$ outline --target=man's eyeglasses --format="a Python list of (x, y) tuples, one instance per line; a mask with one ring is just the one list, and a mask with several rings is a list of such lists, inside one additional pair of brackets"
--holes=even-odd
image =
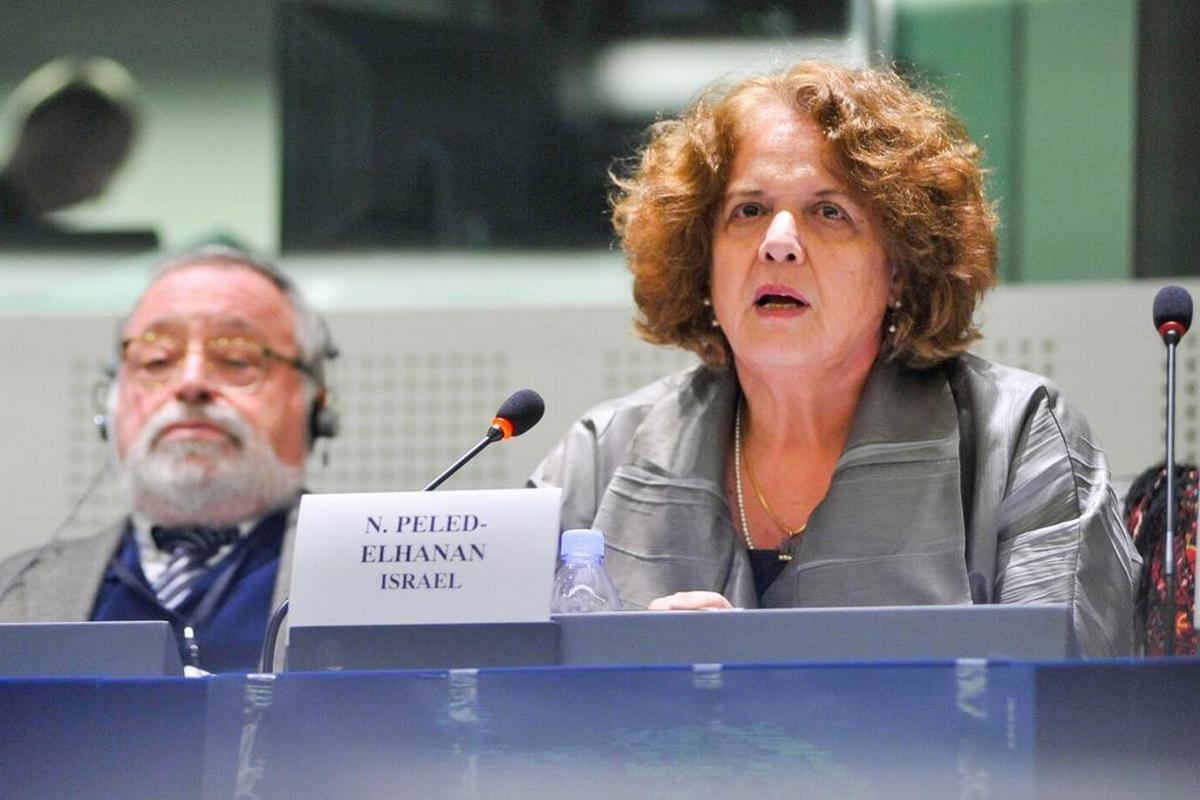
[[(282, 355), (256, 340), (240, 336), (219, 336), (204, 341), (202, 345), (208, 379), (222, 386), (253, 392), (261, 386), (272, 360), (281, 362), (316, 380), (311, 366), (298, 359)], [(126, 373), (138, 383), (147, 388), (161, 388), (178, 377), (188, 352), (187, 342), (169, 333), (156, 331), (149, 331), (121, 342), (122, 357)]]

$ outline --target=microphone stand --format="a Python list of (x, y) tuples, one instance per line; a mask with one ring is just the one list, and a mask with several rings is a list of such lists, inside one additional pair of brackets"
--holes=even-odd
[(269, 620), (265, 635), (259, 663), (259, 674), (273, 674), (274, 659), (277, 642), (282, 624), (288, 613), (289, 598), (285, 598), (278, 608), (273, 612)]
[(422, 489), (422, 491), (430, 491), (435, 489), (472, 459), (487, 446), (494, 442), (504, 438), (504, 434), (498, 425), (493, 425), (488, 430), (485, 436), (474, 446), (431, 482)]
[(1179, 334), (1170, 330), (1164, 337), (1167, 345), (1167, 359), (1166, 456), (1166, 528), (1164, 544), (1164, 576), (1166, 591), (1166, 628), (1164, 640), (1164, 655), (1174, 655), (1176, 634), (1175, 561), (1174, 547), (1175, 525), (1175, 458), (1174, 454), (1175, 434), (1176, 353)]

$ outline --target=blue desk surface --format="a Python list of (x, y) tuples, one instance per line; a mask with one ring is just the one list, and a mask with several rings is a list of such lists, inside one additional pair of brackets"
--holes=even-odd
[(1196, 796), (1200, 781), (1200, 658), (1171, 660), (1042, 663), (985, 661), (603, 668), (576, 667), (285, 674), (277, 677), (232, 675), (195, 679), (0, 679), (0, 798), (178, 798), (623, 797), (1148, 797)]

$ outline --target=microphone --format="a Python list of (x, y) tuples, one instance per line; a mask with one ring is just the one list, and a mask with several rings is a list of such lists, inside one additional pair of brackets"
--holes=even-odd
[[(1155, 328), (1166, 344), (1170, 345), (1178, 342), (1190, 327), (1193, 313), (1193, 302), (1188, 290), (1176, 285), (1169, 285), (1159, 290), (1155, 297), (1153, 307), (1153, 319)], [(1174, 341), (1167, 341), (1169, 336)]]
[(530, 389), (521, 389), (509, 396), (499, 408), (485, 436), (492, 442), (521, 435), (540, 421), (545, 411), (544, 401), (538, 393)]
[(514, 393), (501, 404), (483, 438), (446, 470), (425, 487), (422, 491), (430, 491), (436, 488), (489, 445), (495, 442), (521, 435), (530, 429), (542, 418), (545, 408), (543, 399), (538, 393), (530, 389), (521, 389)]
[(1167, 347), (1167, 377), (1165, 462), (1166, 472), (1166, 522), (1163, 571), (1166, 595), (1164, 654), (1173, 655), (1175, 648), (1175, 561), (1174, 544), (1176, 499), (1174, 482), (1175, 472), (1174, 441), (1175, 437), (1176, 351), (1177, 344), (1190, 327), (1193, 310), (1192, 298), (1185, 288), (1175, 285), (1169, 285), (1159, 290), (1153, 302), (1153, 320), (1155, 328)]
[[(538, 423), (544, 414), (545, 406), (542, 398), (537, 392), (530, 389), (521, 389), (509, 396), (500, 406), (483, 438), (446, 470), (421, 490), (431, 492), (489, 445), (495, 442), (521, 435)], [(263, 642), (259, 663), (259, 673), (267, 674), (272, 671), (278, 636), (289, 609), (289, 599), (284, 599), (271, 615)]]

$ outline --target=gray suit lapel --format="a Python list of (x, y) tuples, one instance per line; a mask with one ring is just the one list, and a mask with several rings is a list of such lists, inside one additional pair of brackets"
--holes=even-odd
[(594, 524), (606, 532), (609, 546), (606, 562), (625, 603), (642, 608), (653, 598), (683, 590), (708, 590), (722, 593), (736, 605), (753, 607), (756, 603), (748, 559), (736, 540), (722, 484), (736, 397), (736, 381), (731, 371), (699, 368), (691, 372), (679, 391), (671, 393), (650, 410), (631, 442), (627, 458), (616, 470), (600, 501)]
[[(108, 565), (127, 527), (127, 521), (123, 521), (100, 533), (86, 538), (57, 542), (44, 549), (23, 572), (8, 594), (0, 602), (0, 621), (86, 621), (89, 617)], [(29, 554), (22, 554), (11, 561), (19, 568), (28, 560)]]
[(870, 605), (969, 602), (965, 567), (965, 537), (960, 488), (959, 433), (955, 402), (941, 370), (912, 371), (891, 363), (880, 363), (871, 374), (827, 496), (812, 513), (804, 536), (792, 548), (793, 559), (764, 596), (764, 605)]

